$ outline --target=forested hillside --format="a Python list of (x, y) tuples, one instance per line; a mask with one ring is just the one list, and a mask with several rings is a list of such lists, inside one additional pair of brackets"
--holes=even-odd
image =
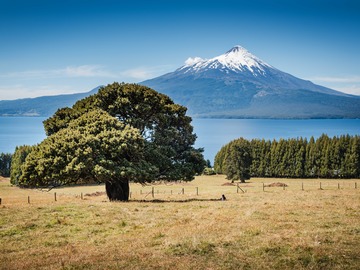
[(312, 136), (309, 141), (303, 138), (291, 139), (281, 139), (277, 141), (254, 139), (250, 141), (240, 138), (229, 143), (221, 148), (215, 158), (214, 166), (217, 173), (222, 173), (227, 175), (229, 179), (240, 179), (244, 171), (248, 170), (248, 174), (245, 179), (252, 177), (267, 177), (318, 178), (360, 178), (360, 136), (352, 136), (346, 135), (330, 138), (326, 135), (321, 135), (316, 141)]

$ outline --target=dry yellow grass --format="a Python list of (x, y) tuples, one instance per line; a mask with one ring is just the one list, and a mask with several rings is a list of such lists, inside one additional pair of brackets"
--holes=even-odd
[[(56, 189), (49, 192), (21, 189), (10, 186), (8, 179), (0, 179), (0, 196), (2, 203), (0, 210), (0, 269), (360, 269), (359, 249), (360, 245), (360, 180), (340, 180), (251, 179), (248, 183), (239, 185), (244, 193), (235, 186), (222, 185), (229, 182), (222, 176), (202, 176), (196, 178), (193, 182), (151, 186), (131, 185), (131, 201), (127, 203), (114, 203), (107, 200), (106, 195), (94, 196), (85, 195), (104, 191), (104, 186), (84, 186)], [(289, 187), (266, 187), (263, 192), (263, 186), (274, 182), (286, 183)], [(228, 201), (218, 201), (222, 194), (226, 195)], [(58, 195), (55, 202), (54, 191)], [(151, 193), (154, 186), (154, 199)]]

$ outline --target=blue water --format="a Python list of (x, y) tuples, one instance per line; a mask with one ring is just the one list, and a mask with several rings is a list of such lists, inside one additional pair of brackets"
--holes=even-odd
[(204, 154), (205, 158), (210, 160), (212, 164), (215, 156), (222, 146), (235, 139), (241, 137), (248, 139), (256, 138), (270, 140), (284, 138), (299, 138), (297, 137), (309, 138), (313, 135), (315, 139), (324, 133), (331, 137), (345, 134), (354, 135), (360, 135), (360, 119), (321, 119), (299, 120), (281, 120), (259, 119), (193, 119), (193, 126), (198, 138), (195, 147), (203, 147), (205, 150)]
[(40, 117), (0, 117), (0, 153), (13, 153), (16, 146), (24, 145), (32, 145), (36, 144), (40, 142), (46, 137), (42, 122), (47, 118)]
[[(219, 149), (224, 145), (234, 139), (241, 137), (248, 139), (256, 138), (263, 139), (296, 138), (298, 137), (309, 138), (314, 135), (315, 139), (324, 133), (331, 137), (344, 134), (356, 135), (360, 135), (360, 119), (329, 119), (295, 120), (279, 120), (257, 119), (193, 119), (194, 130), (198, 137), (195, 147), (201, 147), (205, 149), (204, 156), (213, 163), (214, 158)], [(31, 145), (39, 143), (45, 138), (45, 134), (42, 123), (45, 118), (39, 117), (0, 117), (0, 152), (13, 153), (17, 145)]]

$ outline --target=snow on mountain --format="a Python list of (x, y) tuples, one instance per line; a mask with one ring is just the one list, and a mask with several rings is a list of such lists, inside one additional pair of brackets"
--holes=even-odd
[[(241, 46), (236, 46), (223, 54), (210, 59), (203, 59), (199, 57), (188, 58), (183, 66), (174, 71), (140, 83), (169, 96), (177, 103), (186, 106), (190, 115), (194, 117), (251, 118), (360, 118), (360, 97), (347, 94), (318, 85), (306, 80), (301, 79), (273, 67), (255, 56)], [(0, 101), (0, 115), (23, 116), (28, 115), (48, 116), (54, 113), (58, 108), (70, 106), (77, 100), (91, 94), (99, 89), (95, 89), (88, 93), (6, 101)]]
[(203, 59), (199, 57), (188, 58), (183, 66), (174, 71), (141, 83), (169, 96), (177, 103), (184, 105), (188, 108), (190, 115), (197, 117), (252, 118), (360, 118), (360, 97), (347, 94), (315, 84), (310, 81), (303, 80), (273, 67), (252, 54), (241, 46), (236, 46), (223, 54), (210, 59)]
[(182, 70), (186, 73), (191, 72), (197, 73), (211, 69), (216, 69), (227, 72), (231, 71), (235, 72), (239, 72), (250, 71), (253, 75), (257, 76), (259, 74), (266, 75), (266, 69), (269, 68), (273, 68), (273, 67), (255, 56), (241, 46), (237, 45), (230, 50), (226, 52), (226, 53), (211, 59), (203, 59), (199, 57), (192, 58), (188, 58), (185, 63), (185, 65), (178, 70)]

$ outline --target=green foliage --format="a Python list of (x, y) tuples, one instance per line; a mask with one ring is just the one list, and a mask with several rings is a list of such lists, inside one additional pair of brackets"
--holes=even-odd
[(206, 165), (204, 165), (208, 168), (212, 168), (211, 163), (209, 159), (206, 160)]
[(45, 139), (44, 141), (33, 149), (26, 159), (19, 182), (20, 186), (57, 186), (86, 181), (106, 182), (125, 181), (129, 178), (136, 182), (145, 181), (149, 179), (149, 175), (153, 172), (151, 166), (144, 161), (143, 157), (144, 141), (138, 130), (122, 123), (102, 110), (94, 110), (83, 115), (77, 119), (69, 123), (68, 127), (61, 130)]
[(216, 173), (225, 174), (229, 180), (240, 180), (243, 182), (248, 179), (250, 179), (250, 171), (252, 164), (253, 160), (252, 149), (249, 141), (242, 138), (239, 138), (222, 147), (215, 157), (214, 166)]
[(206, 167), (203, 172), (204, 175), (215, 175), (216, 173), (214, 169), (212, 168)]
[(22, 145), (24, 146), (20, 146), (16, 147), (15, 151), (12, 157), (10, 175), (10, 180), (11, 184), (16, 185), (17, 185), (20, 177), (21, 177), (22, 173), (22, 167), (25, 162), (25, 160), (29, 153), (30, 153), (34, 147), (26, 145)]
[(159, 93), (147, 87), (134, 84), (121, 84), (115, 83), (101, 89), (96, 96), (95, 104), (102, 109), (108, 112), (123, 122), (139, 129), (146, 142), (145, 159), (157, 167), (159, 172), (154, 179), (169, 180), (192, 180), (195, 174), (201, 173), (205, 165), (205, 162), (202, 155), (202, 149), (195, 149), (192, 147), (196, 139), (191, 123), (192, 119), (186, 115), (186, 108), (173, 102), (168, 96)]
[(10, 168), (12, 157), (13, 156), (9, 153), (0, 153), (0, 176), (2, 176), (6, 177), (10, 176)]
[(250, 179), (250, 168), (252, 161), (251, 150), (249, 141), (242, 138), (232, 141), (225, 159), (225, 164), (224, 169), (228, 179), (236, 180), (240, 180), (243, 182), (248, 179)]
[(309, 141), (303, 138), (293, 139), (284, 139), (269, 141), (255, 139), (250, 141), (242, 139), (235, 140), (222, 147), (215, 157), (215, 168), (216, 172), (226, 174), (229, 179), (240, 179), (240, 173), (245, 172), (248, 168), (238, 161), (244, 159), (244, 153), (251, 152), (251, 159), (249, 167), (251, 176), (256, 177), (290, 177), (294, 178), (309, 177), (334, 178), (360, 178), (360, 137), (346, 135), (330, 138), (326, 135), (322, 135), (316, 141), (312, 136)]
[(196, 138), (191, 125), (191, 118), (186, 115), (187, 108), (174, 103), (170, 98), (147, 87), (135, 84), (114, 83), (100, 89), (98, 93), (79, 101), (71, 108), (61, 108), (51, 117), (44, 122), (45, 131), (49, 137), (36, 147), (26, 160), (20, 181), (20, 185), (29, 186), (63, 185), (83, 181), (94, 181), (110, 183), (107, 187), (108, 195), (111, 191), (121, 190), (127, 195), (126, 185), (118, 186), (114, 183), (127, 183), (131, 181), (144, 183), (159, 180), (192, 180), (196, 174), (201, 173), (206, 165), (201, 150), (193, 148)]
[(53, 116), (47, 119), (43, 122), (45, 130), (47, 136), (49, 136), (68, 126), (70, 122), (78, 118), (83, 114), (97, 108), (94, 106), (95, 98), (95, 94), (84, 99), (80, 100), (74, 104), (73, 108), (61, 108), (57, 110)]

